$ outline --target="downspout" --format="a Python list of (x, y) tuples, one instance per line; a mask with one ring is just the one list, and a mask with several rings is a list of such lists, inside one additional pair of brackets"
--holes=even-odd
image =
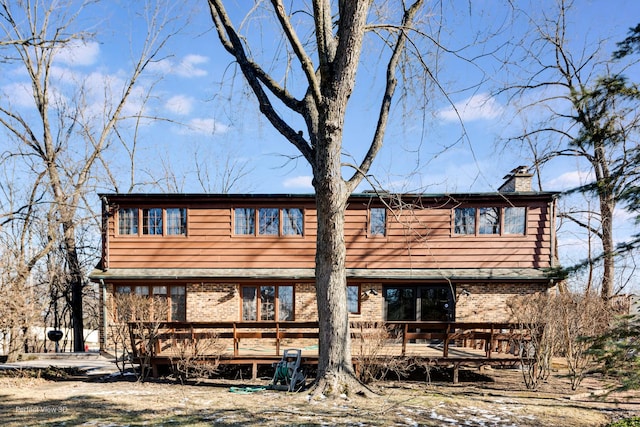
[[(550, 222), (550, 266), (552, 269), (556, 268), (559, 264), (557, 256), (557, 252), (556, 219), (556, 205), (557, 197), (553, 196), (551, 201), (549, 202)], [(554, 291), (557, 293), (562, 285), (562, 279), (556, 283), (555, 277), (551, 277), (549, 280), (549, 288), (547, 289), (552, 289), (556, 285), (559, 287)]]
[(102, 314), (102, 331), (100, 343), (100, 353), (106, 352), (107, 334), (107, 325), (108, 321), (107, 316), (108, 314), (107, 309), (107, 305), (106, 301), (107, 295), (106, 285), (103, 279), (100, 279), (101, 296)]
[(557, 265), (556, 246), (556, 217), (555, 210), (556, 200), (555, 195), (549, 204), (550, 218), (550, 267), (554, 269)]

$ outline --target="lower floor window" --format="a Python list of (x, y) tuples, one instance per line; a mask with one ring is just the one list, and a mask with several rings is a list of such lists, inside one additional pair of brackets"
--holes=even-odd
[(348, 309), (349, 313), (356, 314), (360, 313), (360, 285), (347, 285), (347, 301)]
[(247, 285), (241, 287), (242, 307), (242, 321), (254, 321), (258, 320), (265, 321), (290, 321), (294, 320), (294, 294), (293, 285), (263, 285), (257, 286)]
[[(152, 298), (160, 304), (157, 305), (151, 305), (151, 307), (157, 307), (163, 311), (167, 321), (186, 321), (186, 287), (183, 285), (121, 285), (116, 287), (116, 296), (121, 295), (133, 294), (148, 298)], [(131, 317), (135, 317), (136, 308), (130, 307), (126, 310), (131, 312)], [(118, 314), (121, 318), (121, 313)]]
[(452, 289), (450, 285), (435, 285), (433, 286), (385, 286), (383, 289), (385, 309), (385, 316), (387, 321), (451, 321), (455, 320), (455, 316)]

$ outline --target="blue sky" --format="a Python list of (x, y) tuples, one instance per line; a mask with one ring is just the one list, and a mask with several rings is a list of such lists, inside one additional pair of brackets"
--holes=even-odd
[[(152, 113), (174, 122), (148, 122), (142, 132), (141, 151), (148, 171), (156, 171), (159, 159), (170, 160), (176, 173), (184, 177), (182, 191), (203, 191), (191, 176), (194, 155), (199, 154), (201, 158), (227, 156), (246, 163), (251, 172), (238, 186), (237, 191), (266, 192), (311, 192), (310, 168), (301, 160), (289, 161), (287, 156), (296, 155), (295, 151), (260, 115), (253, 99), (247, 95), (240, 79), (235, 82), (234, 91), (220, 85), (232, 72), (230, 57), (222, 50), (213, 31), (205, 2), (191, 2), (180, 13), (192, 8), (191, 22), (184, 32), (170, 42), (161, 61), (153, 64), (152, 71), (163, 78), (156, 86)], [(509, 133), (507, 122), (512, 112), (505, 99), (495, 98), (489, 94), (500, 82), (499, 76), (490, 76), (485, 85), (466, 91), (460, 89), (478, 80), (478, 69), (445, 55), (442, 60), (443, 87), (450, 95), (449, 101), (436, 92), (424, 117), (413, 115), (408, 123), (402, 116), (404, 106), (398, 104), (387, 134), (384, 147), (374, 166), (375, 176), (383, 185), (393, 189), (435, 192), (446, 191), (492, 191), (502, 183), (502, 177), (515, 166), (529, 163), (526, 151), (501, 147), (500, 139)], [(59, 69), (92, 76), (99, 87), (102, 78), (116, 78), (127, 71), (130, 47), (130, 33), (140, 33), (145, 24), (122, 2), (114, 2), (97, 21), (89, 16), (85, 20), (110, 29), (98, 32), (96, 41), (81, 45), (59, 56)], [(572, 18), (579, 30), (574, 37), (579, 42), (605, 37), (613, 41), (624, 39), (628, 28), (640, 21), (640, 4), (633, 0), (595, 1), (576, 1)], [(366, 85), (364, 97), (357, 93), (350, 106), (352, 110), (345, 137), (345, 151), (359, 154), (368, 143), (367, 130), (371, 128), (365, 120), (375, 113), (378, 100), (369, 98)], [(480, 8), (502, 2), (482, 1), (475, 17), (463, 9), (458, 20), (468, 24), (456, 28), (447, 38), (448, 45), (456, 47), (469, 43), (473, 30), (502, 21), (506, 13), (486, 11)], [(561, 190), (574, 183), (577, 175), (574, 165), (567, 164), (547, 173), (543, 179), (547, 190)], [(481, 65), (485, 73), (491, 73), (495, 64), (485, 63)], [(467, 136), (461, 139), (460, 118), (465, 126)], [(454, 114), (450, 101), (457, 107), (460, 119)], [(543, 7), (547, 2), (532, 2)]]
[[(200, 191), (198, 184), (188, 177), (194, 153), (219, 155), (227, 152), (253, 170), (236, 190), (258, 192), (311, 192), (309, 168), (301, 161), (287, 161), (286, 156), (296, 155), (295, 150), (260, 116), (253, 98), (248, 97), (240, 79), (236, 79), (234, 91), (220, 85), (233, 71), (230, 58), (221, 48), (211, 25), (206, 2), (190, 2), (175, 13), (192, 12), (190, 25), (166, 47), (164, 58), (149, 68), (154, 73), (141, 85), (140, 92), (156, 82), (151, 112), (174, 122), (148, 122), (141, 133), (147, 167), (152, 171), (154, 158), (164, 158), (176, 163), (175, 170), (186, 176), (182, 191)], [(492, 97), (490, 93), (501, 81), (500, 76), (489, 76), (485, 85), (466, 91), (460, 89), (478, 80), (478, 69), (443, 55), (441, 70), (443, 89), (449, 93), (450, 101), (436, 92), (424, 116), (410, 116), (413, 121), (402, 120), (405, 106), (398, 104), (388, 131), (385, 146), (374, 166), (376, 178), (383, 184), (399, 190), (458, 191), (491, 191), (501, 185), (503, 175), (518, 164), (528, 164), (527, 153), (514, 149), (505, 149), (498, 143), (509, 131), (508, 120), (512, 111), (506, 100)], [(126, 3), (117, 1), (104, 8), (99, 16), (85, 16), (78, 21), (97, 33), (95, 41), (77, 45), (59, 54), (56, 70), (62, 75), (87, 78), (98, 96), (103, 79), (115, 81), (128, 72), (132, 48), (130, 40), (141, 36), (145, 24)], [(576, 44), (605, 37), (613, 42), (623, 39), (628, 29), (640, 20), (640, 4), (632, 0), (582, 0), (576, 2), (571, 18), (574, 23)], [(369, 97), (368, 84), (365, 79), (364, 96), (358, 93), (350, 105), (352, 111), (345, 137), (345, 151), (359, 154), (366, 146), (369, 126), (361, 126), (376, 111), (378, 99)], [(468, 43), (477, 28), (503, 21), (505, 13), (482, 10), (503, 3), (489, 0), (479, 3), (478, 16), (469, 16), (465, 6), (458, 20), (467, 24), (455, 28), (447, 38), (448, 46), (458, 47)], [(574, 183), (577, 174), (573, 165), (568, 164), (548, 173), (543, 179), (548, 190), (561, 190)], [(18, 104), (25, 90), (20, 72), (0, 78), (5, 93), (12, 93)], [(486, 74), (497, 66), (486, 61), (480, 64)], [(454, 103), (462, 117), (454, 115), (450, 102)], [(460, 118), (467, 132), (462, 140)], [(543, 8), (548, 2), (531, 2)]]
[[(189, 192), (220, 191), (219, 174), (230, 164), (242, 165), (242, 175), (231, 191), (262, 193), (312, 193), (310, 169), (291, 146), (260, 115), (256, 104), (239, 78), (231, 83), (235, 69), (228, 54), (222, 49), (212, 28), (206, 1), (170, 5), (166, 12), (179, 18), (170, 25), (180, 25), (187, 17), (190, 23), (168, 43), (161, 58), (150, 66), (129, 107), (134, 114), (147, 90), (153, 87), (153, 95), (144, 112), (164, 119), (143, 122), (138, 134), (136, 180), (141, 183), (136, 191), (176, 191)], [(514, 107), (507, 98), (490, 95), (507, 77), (492, 58), (478, 59), (474, 65), (450, 54), (439, 58), (438, 77), (449, 100), (438, 90), (432, 90), (426, 109), (417, 104), (398, 102), (392, 116), (384, 146), (372, 168), (376, 180), (385, 188), (396, 191), (425, 192), (491, 192), (501, 185), (503, 176), (516, 166), (531, 164), (527, 151), (515, 146), (505, 147), (501, 141), (519, 128), (514, 118)], [(71, 81), (86, 80), (90, 101), (100, 105), (106, 80), (116, 88), (131, 69), (130, 62), (145, 35), (146, 23), (141, 2), (114, 1), (82, 13), (77, 22), (78, 27), (96, 32), (96, 38), (85, 43), (78, 43), (59, 53), (54, 69), (62, 93)], [(477, 2), (460, 1), (448, 6), (461, 8), (445, 19), (447, 24), (442, 30), (445, 44), (468, 58), (491, 51), (497, 44), (521, 35), (523, 22), (506, 25), (509, 14), (502, 1), (486, 0)], [(572, 44), (589, 48), (598, 40), (606, 39), (609, 47), (625, 37), (629, 28), (640, 22), (640, 3), (635, 0), (577, 0), (569, 17)], [(379, 81), (371, 77), (379, 70), (374, 57), (375, 42), (365, 42), (365, 57), (371, 55), (359, 75), (360, 79), (350, 103), (344, 148), (357, 159), (368, 144), (378, 103)], [(586, 178), (585, 171), (575, 162), (557, 162), (545, 169), (542, 179), (545, 190), (564, 190)], [(18, 69), (12, 69), (0, 77), (1, 93), (11, 94), (13, 105), (29, 108), (24, 76)], [(269, 35), (268, 28), (257, 20), (246, 23), (259, 51), (267, 57), (278, 51), (279, 45)], [(128, 163), (124, 152), (116, 150), (111, 155), (116, 174), (122, 174), (122, 191), (126, 189)], [(551, 9), (552, 1), (517, 1), (534, 17)], [(500, 34), (487, 45), (472, 42), (487, 30), (500, 28)], [(240, 7), (254, 2), (229, 1), (229, 9), (235, 19), (241, 15)], [(567, 233), (564, 243), (568, 249), (583, 242), (584, 237)], [(628, 222), (618, 228), (619, 240), (632, 233), (635, 226)], [(165, 176), (174, 177), (157, 185), (147, 184)], [(282, 64), (266, 62), (266, 66), (277, 71)], [(434, 20), (425, 19), (425, 29), (433, 28)], [(209, 178), (203, 187), (198, 180), (206, 174)], [(631, 74), (632, 80), (640, 82), (639, 74)], [(98, 191), (113, 191), (112, 187), (103, 187)], [(626, 214), (620, 210), (618, 216), (624, 220)]]

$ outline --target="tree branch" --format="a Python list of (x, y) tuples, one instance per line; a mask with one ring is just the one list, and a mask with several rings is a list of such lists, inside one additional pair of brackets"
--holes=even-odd
[(407, 38), (407, 29), (411, 27), (414, 17), (423, 4), (423, 0), (416, 0), (409, 8), (405, 10), (394, 49), (391, 57), (387, 65), (386, 76), (386, 84), (380, 107), (378, 119), (373, 139), (365, 156), (354, 174), (348, 181), (349, 191), (354, 191), (357, 186), (368, 172), (375, 157), (382, 146), (388, 120), (391, 103), (397, 83), (397, 79), (395, 75), (399, 61), (404, 51)]
[(294, 52), (300, 63), (309, 85), (308, 91), (312, 94), (315, 102), (319, 105), (321, 101), (320, 87), (312, 61), (306, 52), (296, 33), (292, 27), (290, 20), (286, 15), (284, 7), (281, 0), (271, 0), (275, 13)]
[(261, 85), (263, 84), (288, 107), (299, 113), (302, 111), (302, 104), (289, 95), (281, 88), (256, 64), (248, 58), (240, 38), (220, 0), (209, 0), (210, 12), (220, 40), (227, 51), (235, 57), (245, 78), (258, 100), (260, 110), (276, 129), (284, 136), (300, 151), (311, 165), (313, 161), (313, 150), (310, 145), (301, 134), (288, 125), (275, 110), (271, 101)]

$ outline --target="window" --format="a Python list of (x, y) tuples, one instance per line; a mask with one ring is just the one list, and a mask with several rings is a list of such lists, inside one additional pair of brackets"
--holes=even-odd
[(360, 285), (347, 285), (347, 304), (349, 313), (356, 314), (360, 313)]
[(516, 234), (525, 235), (525, 215), (526, 209), (523, 207), (508, 207), (504, 209), (504, 234)]
[[(124, 208), (118, 210), (118, 230), (120, 235), (139, 235), (139, 229), (142, 235), (156, 235), (160, 236), (165, 234), (171, 236), (186, 236), (187, 232), (187, 212), (186, 208), (146, 208), (142, 209), (136, 208)], [(140, 227), (140, 209), (142, 212), (142, 224)], [(166, 228), (162, 226), (166, 223)]]
[(124, 235), (138, 235), (138, 208), (126, 208), (124, 209), (119, 209), (118, 213), (119, 225), (119, 234)]
[(386, 236), (386, 208), (370, 208), (370, 236)]
[(257, 308), (256, 301), (257, 287), (252, 287), (246, 286), (242, 288), (242, 321), (253, 321), (257, 320)]
[(170, 321), (186, 321), (186, 290), (184, 286), (172, 286), (170, 293)]
[(483, 208), (484, 207), (479, 209), (479, 221), (478, 234), (500, 234), (500, 208), (496, 207)]
[(260, 286), (243, 286), (241, 291), (242, 299), (242, 320), (247, 321), (289, 321), (294, 320), (294, 293), (292, 285), (264, 285)]
[(255, 209), (251, 208), (235, 208), (235, 225), (234, 229), (236, 235), (255, 235)]
[(275, 208), (259, 208), (259, 235), (279, 235), (279, 209)]
[(150, 290), (148, 286), (135, 286), (134, 288), (134, 292), (136, 295), (148, 297), (149, 295)]
[(145, 235), (163, 235), (163, 225), (162, 220), (163, 214), (161, 208), (146, 208), (142, 210), (143, 214), (143, 220), (142, 233)]
[(296, 208), (291, 208), (282, 210), (283, 220), (283, 235), (294, 235), (303, 236), (303, 213), (302, 209)]
[(455, 208), (454, 231), (455, 234), (475, 234), (475, 222), (476, 208)]
[(166, 219), (167, 235), (186, 235), (186, 208), (170, 208), (165, 210), (166, 214)]
[(516, 234), (523, 235), (526, 233), (526, 207), (481, 207), (477, 208), (454, 208), (454, 218), (453, 231), (455, 235), (512, 235)]
[[(126, 295), (133, 294), (147, 298), (151, 297), (160, 302), (166, 304), (167, 321), (186, 321), (186, 287), (183, 285), (157, 285), (153, 286), (145, 285), (130, 286), (126, 285), (124, 286), (116, 286), (115, 291), (116, 295)], [(118, 310), (126, 309), (131, 313), (126, 320), (130, 320), (133, 315), (133, 307), (126, 304)], [(123, 319), (124, 315), (118, 311), (118, 318)]]
[[(302, 236), (304, 227), (304, 218), (303, 209), (299, 208), (234, 208), (234, 234), (242, 236), (258, 235), (261, 236)], [(258, 226), (256, 231), (256, 223)]]

